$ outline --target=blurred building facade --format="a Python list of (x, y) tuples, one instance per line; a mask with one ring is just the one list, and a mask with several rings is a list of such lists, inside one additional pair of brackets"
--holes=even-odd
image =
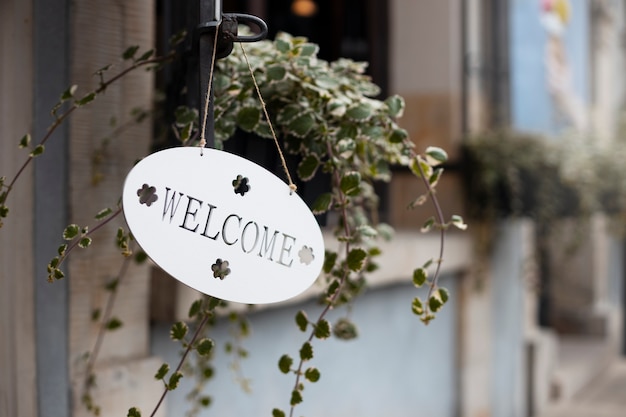
[[(407, 203), (422, 190), (410, 174), (398, 171), (387, 189), (382, 215), (397, 231), (395, 240), (383, 246), (382, 268), (349, 314), (361, 333), (356, 341), (323, 341), (315, 345), (315, 365), (322, 371), (321, 381), (307, 386), (298, 415), (523, 417), (540, 415), (552, 405), (569, 399), (623, 352), (624, 249), (622, 240), (607, 231), (606, 219), (598, 214), (588, 225), (586, 241), (573, 260), (560, 252), (564, 242), (554, 241), (551, 274), (545, 277), (537, 262), (536, 229), (528, 218), (498, 221), (488, 256), (477, 255), (478, 226), (447, 236), (442, 285), (449, 289), (452, 297), (433, 323), (426, 327), (409, 310), (415, 291), (409, 278), (417, 263), (437, 255), (437, 238), (418, 233), (427, 212), (406, 210)], [(370, 73), (386, 94), (401, 94), (408, 104), (401, 121), (419, 149), (433, 144), (447, 150), (451, 158), (438, 195), (447, 214), (465, 214), (460, 145), (469, 135), (498, 127), (553, 136), (567, 129), (595, 132), (593, 137), (609, 146), (618, 135), (623, 102), (624, 34), (626, 9), (620, 0), (310, 0), (223, 0), (223, 10), (254, 14), (267, 20), (272, 34), (281, 29), (319, 43), (323, 59), (347, 57), (370, 62)], [(134, 107), (150, 107), (158, 81), (151, 73), (140, 72), (111, 87), (91, 106), (78, 112), (51, 137), (46, 152), (20, 180), (8, 202), (12, 210), (0, 234), (0, 333), (6, 336), (0, 346), (0, 415), (89, 416), (80, 400), (86, 353), (94, 347), (96, 332), (91, 313), (102, 306), (108, 294), (103, 286), (118, 273), (119, 255), (112, 243), (116, 229), (104, 230), (92, 250), (67, 262), (68, 279), (48, 285), (44, 266), (56, 252), (63, 228), (70, 223), (91, 224), (93, 215), (118, 196), (128, 166), (150, 150), (151, 125), (134, 125), (108, 153), (105, 182), (93, 187), (93, 154), (101, 149), (113, 118), (122, 125)], [(118, 60), (126, 46), (136, 44), (145, 50), (163, 42), (184, 16), (185, 2), (141, 0), (103, 4), (85, 1), (10, 0), (0, 3), (0, 104), (0, 174), (11, 176), (26, 155), (15, 145), (26, 131), (41, 139), (52, 121), (49, 114), (60, 93), (73, 83), (83, 92), (98, 86), (94, 71)], [(163, 387), (153, 376), (163, 360), (176, 361), (180, 347), (169, 340), (169, 324), (186, 316), (186, 307), (197, 296), (157, 270), (134, 265), (117, 302), (123, 327), (107, 336), (96, 364), (97, 384), (94, 394), (104, 416), (125, 415), (130, 406), (139, 406), (145, 414), (154, 407)], [(298, 309), (319, 310), (311, 299), (305, 298), (251, 314), (252, 334), (241, 342), (250, 354), (239, 362), (221, 351), (216, 353), (216, 378), (206, 387), (214, 402), (202, 415), (234, 416), (271, 413), (272, 407), (287, 408), (294, 379), (279, 372), (276, 363), (283, 353), (295, 354), (305, 339), (292, 322)], [(183, 395), (194, 383), (183, 378), (182, 388), (169, 395), (160, 416), (182, 415), (189, 407)], [(226, 323), (211, 335), (217, 343), (230, 337)], [(249, 382), (251, 394), (241, 389), (242, 378)]]

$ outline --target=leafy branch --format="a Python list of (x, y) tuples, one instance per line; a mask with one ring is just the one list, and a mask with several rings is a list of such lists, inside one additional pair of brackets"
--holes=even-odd
[[(125, 255), (119, 271), (115, 278), (110, 281), (105, 287), (109, 294), (107, 298), (103, 312), (96, 310), (92, 313), (92, 320), (99, 320), (99, 326), (94, 346), (88, 354), (88, 358), (84, 373), (83, 392), (81, 396), (81, 400), (87, 409), (97, 415), (100, 413), (100, 407), (94, 403), (91, 393), (91, 390), (95, 387), (96, 377), (94, 370), (95, 364), (100, 352), (106, 332), (116, 330), (124, 324), (117, 318), (113, 316), (113, 310), (116, 301), (119, 288), (127, 275), (128, 269), (133, 258)], [(139, 256), (134, 259), (140, 261), (144, 260), (145, 256)]]
[(131, 72), (139, 68), (152, 65), (157, 66), (170, 61), (176, 57), (174, 50), (163, 56), (153, 57), (154, 50), (149, 50), (137, 58), (135, 56), (139, 48), (138, 46), (132, 46), (126, 50), (122, 56), (124, 60), (129, 60), (133, 63), (105, 81), (104, 75), (112, 66), (108, 65), (99, 69), (95, 73), (99, 78), (99, 84), (97, 88), (79, 98), (75, 97), (78, 86), (73, 84), (62, 93), (59, 100), (52, 109), (51, 113), (54, 119), (44, 135), (34, 147), (30, 146), (32, 139), (30, 134), (24, 135), (19, 142), (19, 148), (31, 148), (30, 153), (13, 178), (7, 184), (6, 177), (0, 177), (0, 228), (2, 224), (2, 218), (7, 218), (9, 211), (6, 202), (17, 181), (33, 160), (44, 153), (46, 144), (53, 134), (74, 111), (91, 103), (110, 86)]

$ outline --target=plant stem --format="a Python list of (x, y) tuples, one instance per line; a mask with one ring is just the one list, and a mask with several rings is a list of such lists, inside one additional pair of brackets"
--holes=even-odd
[[(341, 278), (337, 289), (328, 300), (325, 307), (321, 312), (317, 319), (316, 323), (318, 323), (325, 318), (326, 314), (332, 309), (338, 297), (341, 293), (350, 273), (347, 265), (346, 265)], [(339, 191), (342, 221), (343, 221), (344, 232), (347, 238), (351, 235), (348, 219), (347, 203), (346, 198), (343, 192)], [(300, 382), (304, 361), (301, 357), (296, 372), (296, 378), (293, 390), (296, 390)], [(333, 177), (337, 190), (341, 190), (340, 185), (341, 177), (340, 179), (339, 171), (335, 170)], [(349, 239), (346, 239), (345, 250), (345, 255), (347, 259), (351, 247)], [(315, 326), (306, 341), (311, 342), (315, 335)], [(295, 410), (295, 406), (291, 405), (289, 416), (292, 417)], [(332, 157), (332, 150), (329, 143), (328, 148), (329, 157)]]
[(112, 313), (118, 291), (117, 289), (126, 275), (132, 257), (125, 257), (118, 273), (116, 277), (117, 281), (116, 288), (112, 291), (107, 299), (103, 315), (94, 346), (89, 356), (89, 359), (86, 367), (85, 374), (84, 391), (87, 392), (90, 387), (89, 381), (93, 372), (94, 367), (102, 345), (106, 331), (106, 327), (112, 315)]
[[(184, 352), (174, 372), (174, 373), (179, 372), (183, 365), (185, 361), (201, 331), (206, 324), (211, 314), (210, 312), (206, 312), (202, 320), (199, 324)], [(165, 387), (164, 391), (158, 401), (154, 409), (150, 415), (150, 417), (154, 417), (161, 405), (170, 389), (167, 387)]]
[[(118, 207), (116, 211), (112, 213), (105, 219), (98, 223), (94, 228), (89, 230), (85, 235), (81, 237), (89, 236), (91, 235), (117, 217), (122, 212), (122, 208)], [(64, 254), (59, 260), (58, 267), (60, 267), (71, 252), (73, 250), (77, 247), (80, 242), (80, 237), (79, 238), (75, 238), (71, 245), (69, 245)]]
[[(443, 256), (445, 244), (445, 226), (444, 228), (445, 219), (444, 215), (434, 190), (423, 170), (421, 164), (417, 163), (417, 166), (420, 172), (421, 177), (429, 195), (435, 210), (436, 217), (440, 227), (440, 242), (439, 257), (436, 262), (436, 267), (434, 275), (431, 281), (425, 305), (427, 316), (430, 309), (428, 301), (437, 287), (438, 280), (440, 275), (441, 265), (443, 261)], [(417, 158), (417, 154), (413, 154), (412, 157)]]
[[(130, 72), (140, 67), (151, 64), (156, 64), (165, 62), (171, 59), (175, 56), (175, 52), (171, 52), (164, 56), (137, 62), (122, 71), (105, 82), (101, 82), (100, 86), (92, 92), (97, 95), (102, 93), (112, 84)], [(55, 120), (50, 126), (44, 136), (40, 141), (38, 145), (44, 145), (64, 120), (72, 114), (77, 108), (82, 107), (75, 103), (74, 102), (67, 110), (58, 117)], [(29, 155), (9, 184), (5, 195), (4, 194), (4, 199), (1, 203), (5, 203), (12, 190), (15, 183), (21, 176), (23, 172), (30, 164), (35, 157), (31, 155)]]

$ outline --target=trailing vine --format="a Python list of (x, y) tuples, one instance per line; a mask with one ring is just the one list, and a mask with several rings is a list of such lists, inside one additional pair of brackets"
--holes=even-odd
[[(448, 291), (437, 284), (444, 253), (445, 232), (450, 226), (465, 229), (466, 225), (458, 215), (446, 219), (436, 198), (436, 188), (443, 171), (441, 165), (448, 157), (442, 149), (430, 147), (421, 152), (416, 151), (407, 132), (395, 122), (403, 113), (404, 101), (398, 94), (382, 100), (376, 98), (381, 92), (366, 74), (366, 64), (343, 59), (330, 63), (317, 58), (318, 47), (305, 39), (282, 33), (273, 41), (262, 41), (248, 46), (249, 66), (240, 50), (235, 49), (232, 54), (218, 63), (214, 80), (215, 140), (218, 148), (239, 129), (256, 134), (261, 141), (272, 137), (269, 121), (265, 120), (250, 71), (254, 74), (270, 117), (285, 150), (298, 160), (297, 173), (299, 180), (305, 182), (322, 173), (329, 178), (328, 190), (317, 197), (311, 207), (314, 215), (333, 214), (328, 216), (338, 249), (326, 251), (321, 279), (326, 285), (320, 297), (322, 311), (312, 321), (304, 310), (297, 313), (295, 323), (301, 332), (309, 331), (295, 360), (287, 352), (277, 360), (280, 372), (295, 375), (294, 384), (289, 396), (289, 415), (293, 416), (295, 408), (303, 399), (304, 383), (316, 383), (322, 375), (318, 369), (306, 364), (314, 357), (313, 340), (334, 337), (351, 340), (359, 333), (347, 315), (332, 324), (325, 318), (330, 310), (352, 303), (366, 286), (368, 274), (377, 269), (376, 258), (381, 252), (375, 242), (391, 237), (391, 227), (377, 219), (379, 198), (375, 191), (376, 182), (390, 182), (393, 168), (404, 167), (423, 182), (426, 191), (411, 202), (412, 207), (432, 202), (435, 214), (425, 221), (422, 232), (436, 229), (441, 233), (439, 258), (426, 260), (411, 273), (415, 287), (428, 286), (426, 300), (415, 297), (409, 308), (427, 325), (448, 299)], [(169, 392), (176, 389), (185, 369), (185, 360), (195, 352), (197, 368), (193, 371), (199, 382), (190, 396), (201, 406), (209, 406), (210, 398), (202, 393), (202, 382), (212, 378), (210, 362), (215, 342), (205, 333), (216, 317), (216, 308), (226, 306), (221, 300), (209, 297), (193, 303), (189, 310), (189, 320), (195, 323), (191, 334), (187, 322), (177, 322), (171, 328), (170, 337), (182, 345), (183, 354), (173, 370), (165, 363), (156, 371), (155, 378), (163, 382), (163, 392), (150, 415), (154, 415)], [(52, 111), (54, 121), (43, 138), (32, 148), (29, 134), (23, 137), (19, 145), (32, 151), (16, 175), (7, 183), (4, 176), (0, 181), (0, 219), (8, 216), (7, 199), (20, 175), (32, 160), (44, 152), (44, 146), (54, 130), (79, 108), (89, 104), (110, 85), (137, 68), (165, 63), (175, 58), (174, 52), (155, 58), (151, 50), (136, 58), (138, 47), (130, 47), (122, 56), (131, 65), (105, 81), (104, 75), (110, 66), (96, 71), (101, 80), (98, 88), (79, 99), (74, 97), (76, 86), (68, 87)], [(89, 356), (84, 386), (83, 404), (96, 415), (100, 411), (88, 393), (94, 379), (93, 368), (104, 333), (122, 324), (114, 321), (115, 291), (125, 273), (132, 251), (132, 236), (120, 229), (117, 235), (117, 244), (125, 257), (118, 276), (113, 282), (95, 345)], [(62, 263), (74, 249), (90, 247), (93, 234), (122, 212), (121, 208), (103, 210), (95, 217), (100, 223), (91, 228), (71, 224), (64, 230), (62, 244), (48, 266), (49, 282), (64, 278)], [(198, 112), (182, 106), (176, 112), (175, 132), (183, 145), (194, 145), (198, 139)], [(237, 315), (230, 318), (239, 324), (242, 336), (247, 332), (247, 320)], [(283, 417), (287, 412), (276, 407), (272, 412), (273, 417)], [(141, 416), (141, 411), (134, 406), (127, 414), (132, 417)], [(240, 357), (245, 357), (245, 348), (231, 345)]]

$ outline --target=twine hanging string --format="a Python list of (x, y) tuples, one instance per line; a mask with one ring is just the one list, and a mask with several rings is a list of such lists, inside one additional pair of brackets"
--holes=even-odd
[(214, 68), (216, 56), (217, 42), (218, 35), (221, 22), (218, 22), (215, 31), (214, 41), (212, 51), (211, 62), (209, 72), (209, 77), (205, 99), (203, 117), (201, 129), (200, 140), (198, 145), (201, 150), (201, 156), (203, 156), (203, 149), (206, 145), (206, 126), (210, 101), (212, 84), (213, 80)]
[(259, 99), (262, 106), (263, 111), (268, 124), (281, 161), (283, 168), (288, 180), (290, 191), (290, 193), (297, 191), (297, 187), (294, 183), (291, 176), (283, 153), (279, 143), (268, 113), (266, 107), (266, 105), (261, 94), (257, 81), (254, 75), (252, 67), (250, 63), (246, 52), (244, 48), (243, 43), (239, 43), (244, 56), (246, 62), (254, 85)]

